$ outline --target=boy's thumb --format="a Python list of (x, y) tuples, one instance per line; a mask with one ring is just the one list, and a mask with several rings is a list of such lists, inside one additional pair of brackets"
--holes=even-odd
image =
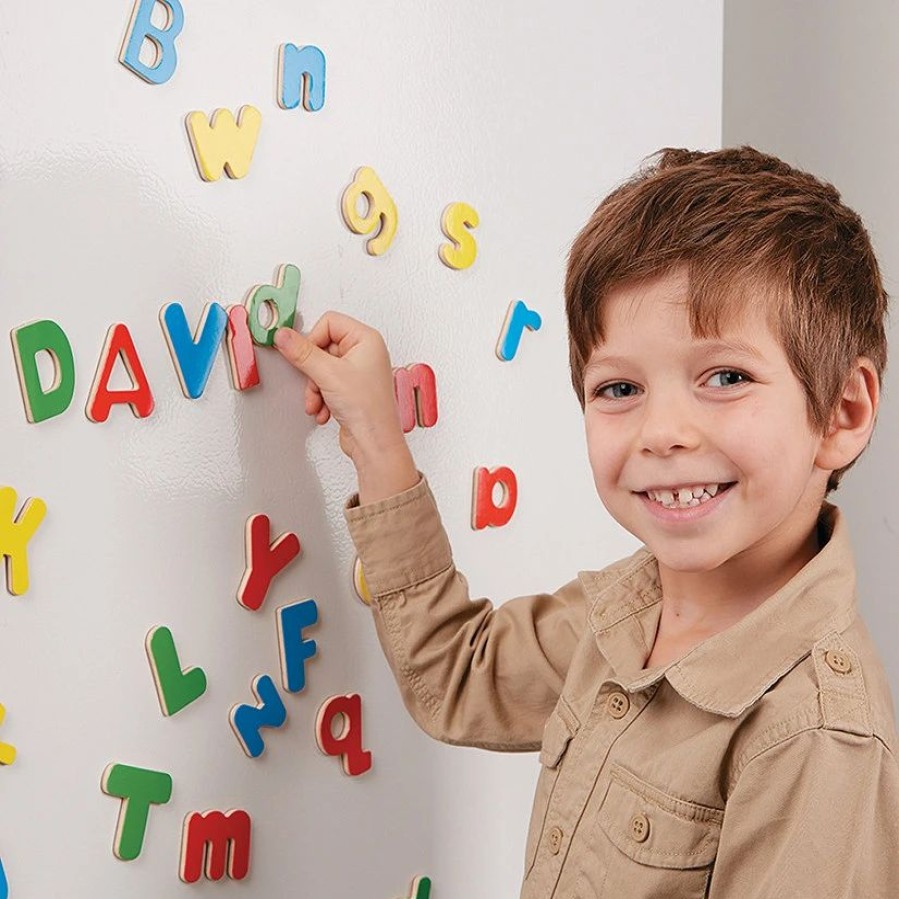
[(332, 358), (312, 342), (298, 332), (289, 327), (282, 327), (276, 331), (274, 338), (274, 345), (287, 360), (301, 372), (310, 376), (315, 380), (316, 373), (320, 371), (323, 360)]

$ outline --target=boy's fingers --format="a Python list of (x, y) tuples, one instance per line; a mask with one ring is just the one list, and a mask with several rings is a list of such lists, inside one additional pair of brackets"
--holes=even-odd
[(307, 334), (307, 338), (318, 347), (329, 352), (333, 355), (341, 356), (357, 344), (366, 333), (372, 331), (365, 324), (345, 314), (333, 311), (328, 311), (322, 315)]
[(322, 350), (311, 341), (298, 332), (290, 328), (284, 327), (275, 332), (274, 345), (285, 358), (300, 371), (314, 379), (321, 380), (319, 375), (324, 373), (323, 366), (329, 364), (331, 358), (329, 354)]

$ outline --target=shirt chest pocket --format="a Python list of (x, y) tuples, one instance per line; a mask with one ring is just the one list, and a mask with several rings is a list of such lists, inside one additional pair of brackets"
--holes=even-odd
[(534, 864), (537, 850), (546, 821), (547, 812), (564, 757), (571, 741), (579, 729), (580, 723), (567, 701), (560, 696), (557, 705), (546, 724), (539, 759), (541, 766), (532, 811), (525, 853), (525, 877), (529, 874)]
[(598, 813), (598, 838), (607, 840), (604, 862), (603, 897), (631, 897), (635, 899), (701, 899), (707, 895), (713, 864), (716, 857), (724, 814), (722, 810), (694, 803), (671, 795), (639, 778), (619, 765), (612, 765), (609, 787)]

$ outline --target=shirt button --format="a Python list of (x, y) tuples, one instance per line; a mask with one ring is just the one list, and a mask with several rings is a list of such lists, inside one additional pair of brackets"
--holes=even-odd
[(844, 654), (838, 651), (831, 650), (826, 652), (825, 657), (825, 661), (831, 669), (838, 673), (844, 674), (850, 672), (852, 668), (849, 658)]
[(552, 854), (556, 855), (560, 850), (563, 837), (563, 832), (559, 827), (555, 826), (549, 831), (549, 847)]
[(630, 832), (633, 839), (638, 842), (643, 842), (648, 838), (650, 826), (650, 822), (646, 816), (642, 814), (638, 814), (631, 820)]
[(629, 710), (630, 702), (626, 694), (619, 692), (615, 692), (610, 694), (607, 705), (609, 713), (613, 718), (619, 719), (625, 716)]

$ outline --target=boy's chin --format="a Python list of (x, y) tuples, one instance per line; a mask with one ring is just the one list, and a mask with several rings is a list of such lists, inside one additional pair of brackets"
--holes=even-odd
[(730, 554), (711, 551), (707, 548), (689, 549), (674, 547), (656, 539), (650, 542), (644, 541), (648, 549), (656, 558), (660, 569), (686, 574), (699, 574), (712, 572), (720, 568), (729, 560)]

